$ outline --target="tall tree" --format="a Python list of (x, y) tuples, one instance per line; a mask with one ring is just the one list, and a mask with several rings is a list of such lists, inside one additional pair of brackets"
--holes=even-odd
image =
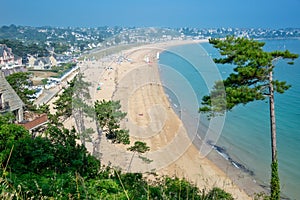
[[(244, 104), (257, 100), (263, 100), (267, 97), (269, 98), (270, 110), (271, 136), (272, 159), (271, 170), (271, 199), (280, 199), (280, 188), (278, 172), (277, 150), (276, 143), (276, 128), (275, 117), (274, 92), (283, 93), (291, 87), (284, 81), (273, 80), (273, 73), (275, 66), (275, 61), (282, 59), (295, 59), (299, 56), (288, 51), (279, 51), (267, 52), (263, 50), (264, 42), (254, 41), (253, 39), (239, 38), (235, 38), (230, 36), (223, 40), (219, 39), (210, 39), (209, 41), (214, 47), (218, 49), (222, 57), (213, 60), (217, 63), (224, 64), (231, 64), (235, 65), (234, 72), (230, 74), (228, 78), (222, 81), (217, 81), (214, 86), (209, 96), (204, 96), (202, 100), (203, 107), (199, 108), (200, 112), (208, 113), (212, 116), (231, 110), (237, 105)], [(288, 64), (293, 64), (293, 62), (288, 62)]]
[(91, 98), (89, 91), (89, 86), (92, 85), (88, 82), (84, 80), (84, 75), (80, 72), (79, 72), (74, 79), (74, 83), (72, 99), (72, 114), (75, 120), (76, 127), (79, 134), (80, 140), (83, 145), (85, 145), (86, 140), (91, 141), (92, 141), (91, 136), (91, 134), (95, 132), (90, 128), (87, 129), (85, 123), (85, 119), (90, 118), (90, 119), (94, 119), (94, 107), (89, 105)]
[(96, 116), (97, 122), (101, 128), (105, 133), (107, 138), (111, 140), (114, 143), (119, 143), (128, 144), (130, 143), (128, 130), (120, 128), (120, 121), (127, 115), (119, 109), (121, 108), (120, 101), (104, 101), (106, 100), (99, 101), (97, 100), (94, 105), (95, 109)]
[(133, 154), (129, 165), (127, 171), (127, 173), (130, 169), (134, 156), (136, 152), (142, 154), (140, 153), (144, 153), (150, 150), (150, 147), (146, 145), (148, 144), (144, 143), (146, 142), (136, 141), (133, 146), (132, 146), (126, 149), (133, 152)]
[(0, 164), (3, 164), (2, 169), (4, 168), (8, 161), (7, 160), (8, 156), (9, 158), (9, 154), (13, 148), (13, 146), (16, 140), (18, 140), (21, 138), (30, 136), (28, 131), (23, 127), (19, 125), (11, 123), (8, 120), (10, 119), (4, 119), (1, 115), (0, 124)]
[(64, 91), (54, 103), (56, 111), (56, 116), (61, 118), (62, 121), (72, 116), (74, 118), (77, 130), (81, 142), (84, 146), (86, 141), (93, 142), (91, 136), (95, 131), (91, 128), (86, 128), (85, 124), (85, 120), (88, 118), (94, 120), (95, 114), (93, 106), (89, 105), (91, 99), (88, 87), (91, 85), (90, 83), (85, 81), (83, 74), (79, 72), (76, 76), (68, 85), (68, 87), (64, 88)]
[(62, 117), (63, 120), (69, 118), (72, 114), (72, 100), (74, 84), (74, 80), (72, 80), (72, 81), (68, 83), (68, 85), (64, 90), (59, 96), (59, 97), (54, 103), (56, 111), (57, 111), (56, 114), (58, 117)]

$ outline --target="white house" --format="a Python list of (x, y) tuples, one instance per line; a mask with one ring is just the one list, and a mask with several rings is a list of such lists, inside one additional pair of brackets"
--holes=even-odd
[(16, 66), (21, 66), (22, 64), (22, 58), (16, 56), (12, 53), (12, 49), (7, 47), (6, 44), (0, 44), (0, 66), (3, 67), (8, 67), (18, 65)]
[(31, 56), (27, 59), (29, 60), (28, 65), (30, 67), (32, 67), (37, 70), (44, 70), (51, 69), (52, 66), (56, 66), (57, 65), (57, 61), (54, 56), (46, 57), (40, 57), (36, 58), (32, 56)]

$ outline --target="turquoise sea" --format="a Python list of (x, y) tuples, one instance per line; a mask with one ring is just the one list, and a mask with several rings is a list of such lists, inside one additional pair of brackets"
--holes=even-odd
[[(160, 54), (160, 73), (162, 82), (169, 97), (175, 111), (179, 114), (185, 125), (190, 127), (193, 118), (199, 118), (199, 126), (195, 129), (201, 138), (209, 138), (210, 131), (216, 134), (211, 139), (205, 141), (214, 147), (212, 148), (234, 165), (233, 166), (250, 175), (259, 183), (265, 185), (269, 185), (271, 156), (270, 137), (269, 106), (268, 101), (259, 101), (250, 103), (245, 106), (238, 106), (228, 113), (218, 122), (209, 122), (206, 117), (196, 113), (200, 104), (202, 96), (207, 94), (213, 82), (221, 77), (225, 78), (228, 74), (232, 72), (232, 66), (228, 65), (215, 65), (210, 58), (219, 56), (217, 51), (208, 43), (196, 44), (173, 47)], [(297, 59), (294, 65), (289, 65), (284, 61), (279, 61), (276, 66), (274, 77), (280, 80), (285, 80), (293, 86), (284, 94), (275, 96), (275, 100), (279, 169), (282, 192), (291, 199), (300, 199), (300, 115), (300, 59)], [(266, 40), (265, 50), (267, 51), (288, 49), (292, 52), (300, 54), (300, 40)], [(189, 113), (187, 118), (184, 113)]]

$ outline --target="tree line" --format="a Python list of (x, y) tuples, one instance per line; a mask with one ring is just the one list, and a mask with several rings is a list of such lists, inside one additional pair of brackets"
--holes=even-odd
[(218, 64), (231, 64), (233, 67), (233, 71), (225, 80), (217, 80), (212, 89), (209, 95), (203, 96), (202, 101), (202, 106), (199, 111), (206, 114), (211, 118), (231, 110), (238, 105), (245, 105), (253, 101), (269, 99), (271, 151), (271, 155), (272, 161), (271, 165), (270, 192), (271, 193), (270, 200), (278, 200), (281, 198), (280, 191), (280, 182), (278, 170), (278, 164), (276, 132), (275, 107), (275, 101), (274, 94), (276, 93), (282, 94), (292, 86), (285, 81), (281, 81), (274, 79), (273, 74), (275, 67), (275, 63), (279, 60), (288, 60), (288, 64), (292, 65), (299, 55), (292, 53), (288, 50), (267, 52), (263, 49), (265, 43), (251, 39), (243, 38), (236, 38), (232, 36), (229, 36), (223, 39), (219, 39), (213, 38), (208, 41), (220, 52), (220, 58), (214, 58), (214, 62)]

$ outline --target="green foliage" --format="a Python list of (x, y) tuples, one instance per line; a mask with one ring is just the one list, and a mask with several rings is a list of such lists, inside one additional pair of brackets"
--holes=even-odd
[[(95, 112), (93, 106), (90, 106), (88, 103), (90, 99), (89, 89), (90, 83), (84, 81), (84, 77), (82, 73), (78, 73), (74, 79), (69, 83), (68, 87), (64, 88), (64, 91), (54, 103), (56, 111), (55, 116), (50, 116), (51, 123), (59, 124), (59, 119), (64, 120), (72, 116), (74, 117), (76, 126), (78, 132), (79, 138), (82, 144), (85, 145), (86, 140), (88, 141), (92, 141), (91, 136), (94, 132), (92, 128), (86, 129), (84, 122), (85, 118), (90, 117), (93, 121), (95, 118)], [(119, 134), (119, 136), (123, 136), (125, 134)]]
[[(232, 110), (236, 106), (240, 104), (244, 104), (257, 100), (264, 100), (268, 96), (270, 100), (271, 135), (272, 151), (272, 160), (271, 195), (271, 199), (280, 199), (280, 189), (276, 151), (276, 133), (275, 122), (274, 99), (274, 92), (283, 93), (291, 87), (285, 81), (273, 80), (274, 62), (280, 59), (289, 59), (294, 60), (299, 56), (288, 51), (282, 51), (264, 52), (263, 47), (265, 43), (245, 38), (236, 38), (228, 36), (225, 40), (217, 39), (210, 39), (209, 41), (214, 47), (218, 49), (222, 57), (213, 60), (217, 63), (224, 64), (234, 64), (234, 72), (229, 75), (229, 77), (222, 81), (218, 81), (211, 92), (210, 96), (204, 96), (202, 100), (202, 106), (198, 111), (205, 113), (209, 113), (209, 116), (214, 116), (217, 114), (222, 114), (226, 111)], [(288, 64), (293, 64), (293, 62), (288, 62)]]
[[(236, 38), (229, 36), (225, 40), (215, 39), (210, 39), (209, 41), (215, 48), (219, 49), (220, 53), (222, 57), (213, 60), (217, 63), (224, 64), (231, 64), (235, 65), (234, 72), (229, 75), (229, 77), (222, 81), (217, 81), (209, 96), (204, 96), (202, 100), (202, 107), (198, 110), (203, 113), (209, 113), (213, 116), (219, 113), (223, 114), (226, 111), (232, 110), (236, 105), (245, 104), (257, 100), (264, 100), (268, 94), (269, 78), (269, 73), (274, 69), (273, 62), (279, 59), (295, 59), (299, 56), (297, 54), (293, 54), (288, 51), (280, 52), (282, 51), (266, 52), (262, 49), (265, 43), (244, 38)], [(272, 83), (274, 84), (275, 91), (282, 93), (290, 87), (285, 81), (274, 80)]]
[(9, 154), (15, 143), (17, 141), (23, 138), (29, 137), (29, 132), (23, 127), (19, 125), (15, 124), (10, 124), (2, 123), (4, 124), (0, 124), (0, 163), (5, 164), (7, 163), (7, 161)]
[(34, 139), (30, 137), (26, 137), (19, 140), (14, 143), (14, 150), (11, 158), (9, 162), (9, 168), (11, 172), (23, 174), (28, 173), (42, 173), (46, 170), (52, 169), (54, 164), (54, 156), (51, 152), (53, 151), (52, 146), (50, 141), (44, 138), (38, 137)]
[(284, 91), (289, 89), (291, 86), (292, 85), (288, 85), (287, 86), (286, 81), (280, 81), (276, 80), (272, 82), (273, 86), (274, 86), (274, 90), (277, 92), (281, 94), (285, 92)]
[(203, 196), (197, 187), (191, 184), (187, 181), (184, 179), (175, 178), (171, 178), (167, 177), (164, 181), (163, 195), (163, 199), (168, 199), (172, 200), (181, 199), (188, 199), (201, 200)]
[(54, 102), (55, 107), (54, 107), (57, 111), (57, 113), (56, 113), (59, 117), (63, 117), (65, 119), (71, 116), (73, 111), (78, 109), (82, 110), (85, 114), (91, 117), (94, 113), (92, 107), (88, 106), (85, 102), (85, 100), (89, 100), (90, 99), (90, 95), (88, 89), (90, 85), (90, 83), (85, 82), (82, 80), (83, 76), (79, 73), (72, 81), (68, 83), (68, 86), (64, 89), (63, 93), (59, 96), (58, 100)]
[(50, 46), (53, 47), (54, 47), (54, 52), (58, 54), (61, 54), (67, 51), (68, 51), (70, 46), (68, 44), (58, 43), (51, 43)]
[(45, 104), (40, 105), (38, 108), (37, 108), (35, 112), (39, 114), (47, 113), (45, 114), (49, 115), (50, 113), (50, 109), (49, 105)]
[(46, 78), (44, 79), (41, 80), (41, 81), (43, 85), (46, 85), (48, 83), (48, 79)]
[(55, 172), (60, 174), (70, 172), (78, 172), (82, 175), (87, 176), (95, 176), (98, 172), (94, 169), (100, 166), (97, 160), (89, 155), (87, 151), (83, 146), (76, 144), (76, 134), (74, 130), (69, 131), (69, 130), (63, 128), (62, 130), (50, 124), (46, 131), (47, 138), (38, 136), (33, 139), (29, 135), (16, 141), (14, 139), (14, 151), (9, 162), (10, 163), (9, 167), (11, 172), (19, 174), (27, 173), (42, 174), (49, 173), (49, 171)]
[[(27, 131), (21, 126), (14, 124), (0, 124), (1, 162), (5, 167), (9, 173), (4, 176), (1, 180), (1, 187), (5, 187), (5, 195), (13, 194), (21, 199), (28, 199), (30, 198), (39, 199), (43, 197), (63, 199), (68, 199), (72, 196), (76, 196), (78, 187), (82, 190), (78, 191), (84, 194), (84, 185), (78, 186), (79, 183), (83, 182), (81, 177), (85, 177), (89, 179), (95, 178), (98, 174), (100, 167), (100, 162), (90, 155), (87, 151), (84, 146), (76, 144), (76, 134), (74, 130), (70, 131), (64, 128), (61, 129), (56, 126), (49, 125), (46, 132), (47, 137), (39, 137), (32, 138)], [(8, 160), (8, 155), (11, 150), (13, 150), (10, 158)]]
[(32, 101), (31, 103), (30, 98), (29, 96), (34, 94), (35, 92), (35, 90), (27, 88), (31, 85), (30, 76), (31, 74), (28, 72), (17, 72), (6, 77), (6, 79), (18, 95), (28, 108), (32, 108), (33, 106)]
[(204, 96), (202, 100), (202, 105), (204, 105), (203, 107), (199, 108), (199, 111), (202, 112), (206, 113), (210, 113), (209, 116), (211, 117), (215, 116), (215, 113), (222, 113), (222, 115), (225, 111), (227, 106), (226, 97), (226, 93), (224, 89), (224, 86), (222, 81), (217, 81), (214, 86), (212, 91), (211, 92), (210, 96)]
[[(34, 55), (38, 52), (39, 56), (43, 56), (41, 53), (45, 51), (47, 47), (54, 47), (55, 53), (60, 53), (65, 51), (68, 47), (72, 46), (79, 47), (83, 50), (88, 47), (89, 44), (93, 43), (97, 44), (104, 41), (104, 38), (112, 37), (115, 34), (119, 33), (122, 29), (119, 27), (110, 27), (112, 28), (104, 27), (99, 27), (90, 29), (74, 28), (69, 27), (65, 28), (59, 27), (37, 27), (21, 26), (17, 26), (13, 24), (9, 26), (0, 26), (0, 39), (8, 39), (11, 41), (15, 41), (19, 42), (22, 41), (24, 48), (19, 48), (22, 46), (17, 46), (16, 49), (20, 49), (19, 51), (20, 53), (24, 52), (24, 56), (28, 54)], [(33, 52), (27, 50), (27, 46), (29, 46), (32, 44), (36, 44), (38, 48)], [(85, 36), (87, 40), (81, 40), (75, 37), (74, 33)], [(44, 30), (46, 31), (41, 31), (41, 29)], [(34, 50), (33, 48), (29, 50)], [(16, 54), (20, 56), (22, 55)]]
[(62, 66), (52, 66), (50, 70), (47, 70), (55, 73), (57, 73), (57, 75), (51, 77), (58, 78), (60, 78), (61, 77), (68, 72), (74, 67), (76, 66), (76, 63), (65, 63), (67, 64), (63, 64)]
[(115, 171), (114, 177), (113, 177), (118, 184), (122, 185), (123, 190), (125, 190), (124, 193), (126, 190), (128, 197), (129, 195), (129, 199), (146, 199), (147, 195), (147, 191), (146, 189), (148, 185), (146, 181), (143, 178), (143, 177), (141, 173), (131, 173), (121, 174), (121, 172)]
[[(91, 157), (89, 162), (85, 163), (83, 154), (70, 147), (65, 144), (63, 149), (56, 145), (62, 140), (54, 141), (39, 137), (33, 139), (28, 137), (20, 142), (15, 142), (18, 147), (14, 150), (14, 154), (10, 161), (10, 171), (9, 175), (4, 177), (0, 180), (0, 184), (2, 195), (19, 197), (17, 199), (125, 199), (140, 199), (144, 200), (149, 199), (210, 199), (206, 198), (206, 194), (185, 180), (181, 180), (177, 178), (164, 178), (152, 182), (146, 181), (141, 173), (122, 173), (109, 167), (100, 168), (98, 163), (95, 159)], [(224, 191), (218, 191), (218, 196), (226, 197)], [(81, 170), (85, 167), (87, 171)], [(221, 198), (225, 200), (231, 198)], [(74, 156), (67, 156), (71, 154)], [(76, 162), (69, 162), (76, 160)], [(80, 165), (77, 163), (84, 163)]]
[[(144, 153), (150, 150), (150, 148), (145, 142), (137, 141), (136, 141), (133, 146), (132, 146), (126, 149), (133, 152), (134, 152), (132, 156), (131, 160), (129, 164), (128, 170), (128, 172), (130, 168), (135, 154), (136, 152), (140, 154), (143, 153)], [(144, 162), (149, 163), (151, 162), (151, 160), (145, 157), (138, 157), (144, 161)]]
[(95, 108), (96, 118), (99, 125), (105, 133), (107, 138), (111, 140), (114, 143), (119, 143), (128, 144), (130, 143), (128, 130), (120, 129), (120, 122), (126, 115), (126, 113), (125, 113), (120, 110), (121, 108), (120, 101), (104, 101), (106, 100), (99, 101), (97, 100), (94, 105)]
[(40, 57), (46, 56), (48, 55), (48, 51), (46, 50), (46, 46), (43, 44), (33, 43), (25, 44), (22, 42), (18, 40), (12, 39), (2, 39), (1, 41), (0, 39), (0, 44), (5, 44), (10, 48), (11, 48), (13, 53), (18, 56), (23, 58), (23, 60), (25, 60), (24, 58), (26, 58), (28, 54), (31, 55), (37, 55)]
[(121, 108), (120, 101), (108, 101), (104, 100), (100, 101), (97, 100), (95, 103), (95, 109), (97, 116), (98, 122), (99, 120), (99, 125), (102, 127), (108, 126), (110, 124), (119, 123), (126, 115), (126, 113), (124, 113), (119, 109)]
[(5, 124), (11, 124), (15, 119), (15, 118), (14, 114), (10, 112), (7, 112), (0, 115), (0, 125)]
[[(109, 167), (100, 167), (100, 161), (90, 155), (84, 145), (78, 144), (79, 135), (74, 128), (70, 130), (64, 128), (58, 117), (64, 117), (71, 116), (72, 112), (72, 104), (74, 109), (82, 110), (86, 115), (90, 115), (88, 106), (76, 99), (84, 100), (87, 85), (71, 82), (69, 87), (65, 90), (56, 103), (58, 115), (51, 115), (49, 111), (49, 106), (45, 105), (40, 106), (37, 110), (38, 113), (47, 113), (50, 121), (45, 131), (42, 136), (32, 137), (24, 127), (16, 124), (11, 124), (11, 115), (4, 116), (0, 115), (0, 161), (2, 168), (0, 168), (0, 199), (95, 199), (139, 199), (143, 200), (154, 199), (203, 199), (206, 194), (185, 180), (181, 180), (177, 178), (168, 178), (160, 179), (151, 182), (146, 180), (141, 173), (122, 173)], [(120, 110), (120, 102), (110, 101), (95, 102), (96, 115), (98, 122), (106, 132), (106, 136), (114, 142), (119, 143), (129, 144), (129, 137), (128, 130), (120, 129), (120, 121), (127, 115)], [(143, 153), (149, 151), (149, 147), (143, 142), (138, 141), (132, 146), (127, 149), (134, 152)], [(91, 134), (92, 130), (86, 129), (81, 133), (85, 136)]]
[(150, 150), (150, 147), (148, 146), (147, 145), (145, 142), (137, 141), (133, 144), (135, 145), (128, 148), (127, 149), (127, 150), (140, 153), (144, 153)]
[(234, 200), (234, 199), (231, 194), (230, 194), (219, 188), (214, 187), (212, 190), (210, 190), (206, 196), (206, 199), (213, 200)]
[(54, 103), (56, 111), (57, 111), (56, 114), (58, 117), (62, 117), (65, 119), (71, 116), (72, 114), (72, 100), (73, 92), (74, 84), (75, 86), (73, 79), (72, 81), (67, 84), (69, 84), (67, 88), (64, 88), (64, 90), (57, 100)]
[(278, 171), (278, 165), (277, 158), (276, 160), (272, 162), (271, 167), (271, 184), (270, 182), (271, 188), (271, 198), (269, 199), (274, 200), (279, 200), (280, 198), (280, 183)]
[(89, 88), (91, 85), (91, 83), (85, 81), (82, 73), (78, 73), (74, 79), (73, 82), (72, 91), (73, 89), (72, 101), (73, 113), (77, 114), (78, 112), (82, 112), (81, 114), (85, 116), (87, 116), (91, 118), (94, 118), (94, 110), (93, 106), (89, 106), (88, 103), (91, 99), (90, 93), (89, 92)]
[(94, 108), (87, 103), (89, 103), (91, 99), (89, 91), (90, 83), (85, 81), (84, 78), (83, 73), (79, 72), (74, 79), (74, 85), (72, 88), (73, 92), (72, 99), (72, 114), (75, 120), (77, 130), (80, 137), (80, 141), (84, 146), (86, 140), (92, 141), (91, 136), (94, 132), (92, 128), (86, 129), (85, 124), (85, 122), (84, 122), (87, 117), (93, 120), (95, 119), (95, 115)]
[(116, 182), (115, 180), (111, 179), (107, 178), (109, 179), (95, 179), (89, 180), (86, 184), (86, 185), (88, 189), (88, 195), (89, 199), (126, 199), (126, 196), (122, 189), (121, 185)]
[(154, 161), (146, 157), (139, 155), (138, 157), (144, 162), (148, 164), (149, 164)]
[(111, 134), (110, 133), (108, 137), (110, 140), (111, 138), (114, 143), (121, 143), (126, 145), (130, 144), (129, 130), (125, 129), (115, 129)]
[(255, 194), (254, 199), (255, 200), (270, 200), (270, 196), (269, 196), (263, 192), (257, 194)]

